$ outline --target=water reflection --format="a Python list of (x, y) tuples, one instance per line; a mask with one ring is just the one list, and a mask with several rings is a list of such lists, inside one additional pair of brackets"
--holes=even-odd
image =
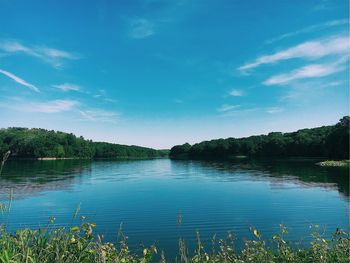
[(75, 184), (86, 182), (87, 178), (92, 176), (95, 181), (136, 180), (141, 176), (149, 174), (165, 177), (169, 176), (178, 179), (184, 179), (195, 176), (206, 176), (218, 181), (268, 180), (273, 188), (282, 188), (288, 183), (296, 184), (302, 187), (321, 187), (325, 189), (336, 190), (345, 198), (349, 198), (349, 172), (347, 168), (325, 167), (320, 167), (314, 164), (318, 161), (310, 159), (268, 160), (243, 160), (221, 162), (215, 161), (193, 161), (175, 160), (163, 162), (155, 162), (153, 166), (145, 165), (149, 160), (139, 161), (112, 161), (108, 160), (93, 162), (89, 160), (68, 160), (46, 161), (8, 161), (5, 166), (0, 181), (0, 198), (7, 199), (11, 189), (15, 192), (14, 198), (23, 198), (27, 196), (40, 194), (45, 191), (69, 190)]
[(74, 184), (78, 184), (82, 182), (82, 177), (91, 175), (91, 161), (85, 160), (68, 160), (46, 161), (40, 161), (25, 160), (21, 161), (8, 161), (4, 167), (2, 174), (0, 177), (0, 196), (1, 200), (7, 200), (11, 189), (14, 192), (13, 199), (23, 198), (34, 195), (38, 195), (42, 192), (56, 190), (69, 190)]
[[(255, 160), (244, 159), (233, 161), (190, 161), (176, 160), (172, 161), (174, 170), (177, 170), (180, 166), (182, 171), (186, 171), (182, 174), (176, 174), (178, 179), (184, 179), (189, 176), (198, 174), (202, 172), (192, 169), (199, 166), (206, 171), (203, 175), (209, 176), (221, 181), (232, 181), (251, 180), (255, 181), (262, 180), (266, 180), (270, 181), (272, 187), (282, 188), (286, 183), (292, 183), (302, 187), (320, 187), (331, 190), (337, 190), (344, 198), (349, 198), (349, 169), (342, 167), (322, 167), (315, 165), (320, 160), (314, 159), (286, 159), (264, 160)], [(207, 171), (216, 170), (211, 173)]]

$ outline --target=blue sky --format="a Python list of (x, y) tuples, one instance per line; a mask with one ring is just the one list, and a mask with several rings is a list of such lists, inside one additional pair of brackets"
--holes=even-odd
[(349, 41), (348, 0), (312, 1), (251, 1), (162, 0), (76, 1), (38, 1), (0, 0), (0, 93), (1, 127), (17, 126), (24, 127), (38, 127), (70, 132), (95, 140), (164, 148), (186, 142), (193, 143), (208, 139), (227, 137), (240, 137), (277, 131), (293, 131), (300, 128), (334, 124), (343, 116), (349, 114)]

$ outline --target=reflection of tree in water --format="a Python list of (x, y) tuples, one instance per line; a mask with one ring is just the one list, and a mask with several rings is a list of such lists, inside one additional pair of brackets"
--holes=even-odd
[(21, 161), (9, 161), (5, 164), (2, 175), (0, 177), (0, 200), (5, 200), (9, 198), (10, 191), (13, 190), (13, 198), (16, 199), (23, 198), (29, 195), (39, 194), (44, 191), (61, 190), (68, 190), (75, 183), (81, 183), (83, 179), (82, 176), (89, 175), (89, 171), (91, 171), (91, 162), (88, 160), (66, 160), (44, 161), (34, 161), (25, 160)]
[[(318, 160), (253, 160), (244, 159), (223, 162), (219, 161), (212, 162), (206, 161), (171, 160), (170, 163), (176, 169), (169, 171), (161, 171), (164, 176), (169, 173), (178, 179), (196, 175), (210, 176), (221, 181), (232, 181), (243, 180), (250, 176), (248, 180), (267, 180), (271, 183), (272, 187), (281, 188), (285, 187), (285, 183), (293, 183), (303, 187), (321, 187), (327, 189), (338, 190), (344, 197), (349, 198), (349, 180), (348, 169), (344, 168), (328, 167), (320, 167), (315, 164)], [(82, 184), (85, 177), (91, 175), (91, 160), (57, 160), (55, 161), (8, 161), (4, 168), (3, 173), (0, 177), (0, 200), (6, 200), (9, 196), (10, 190), (14, 190), (14, 198), (21, 198), (31, 195), (38, 194), (44, 191), (61, 190), (68, 190), (75, 184)], [(99, 163), (98, 173), (102, 173), (99, 177), (108, 173), (111, 168), (111, 162)], [(133, 178), (133, 171), (129, 170), (126, 176), (117, 180)], [(215, 169), (215, 173), (207, 170)]]
[(254, 165), (259, 168), (266, 169), (271, 175), (276, 178), (285, 178), (295, 183), (307, 186), (315, 187), (320, 187), (336, 189), (342, 194), (349, 197), (349, 182), (348, 169), (343, 167), (320, 167), (314, 164), (318, 161), (312, 160), (288, 160), (290, 161), (282, 160), (278, 160), (274, 162), (261, 161), (252, 165), (254, 168)]
[(221, 178), (218, 179), (233, 181), (242, 179), (241, 177), (237, 177), (237, 174), (248, 174), (254, 176), (254, 180), (264, 180), (268, 179), (275, 187), (282, 188), (285, 183), (292, 183), (306, 187), (320, 187), (339, 191), (344, 197), (349, 198), (349, 171), (347, 168), (339, 167), (320, 167), (314, 164), (319, 160), (305, 159), (280, 159), (260, 160), (239, 159), (231, 161), (186, 161), (176, 160), (172, 161), (174, 164), (190, 168), (191, 164), (198, 164), (205, 169), (206, 168), (213, 168), (222, 172), (209, 175)]

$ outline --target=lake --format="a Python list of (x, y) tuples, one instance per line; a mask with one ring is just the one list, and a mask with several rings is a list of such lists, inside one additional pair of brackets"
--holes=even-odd
[[(243, 237), (252, 238), (250, 227), (257, 227), (267, 239), (279, 230), (279, 223), (287, 226), (290, 232), (288, 239), (295, 242), (303, 242), (308, 240), (311, 224), (318, 224), (328, 238), (337, 227), (349, 230), (349, 178), (348, 169), (319, 167), (315, 165), (315, 160), (294, 160), (210, 162), (157, 159), (153, 160), (119, 161), (103, 160), (99, 161), (77, 160), (43, 161), (8, 161), (0, 178), (0, 201), (6, 201), (9, 197), (10, 188), (13, 190), (13, 202), (7, 225), (8, 230), (26, 227), (35, 228), (46, 225), (50, 216), (56, 217), (56, 226), (72, 226), (80, 220), (73, 220), (73, 215), (77, 207), (81, 206), (80, 215), (86, 216), (88, 221), (97, 222), (96, 231), (104, 236), (106, 241), (115, 241), (121, 222), (124, 234), (128, 236), (128, 242), (131, 248), (140, 248), (140, 244), (150, 245), (155, 242), (159, 248), (165, 250), (167, 256), (173, 256), (177, 250), (179, 237), (185, 238), (186, 242), (193, 244), (198, 230), (203, 241), (208, 244), (215, 233), (218, 238), (225, 238), (230, 230), (237, 239), (237, 246), (241, 246)], [(182, 222), (178, 223), (180, 217)]]

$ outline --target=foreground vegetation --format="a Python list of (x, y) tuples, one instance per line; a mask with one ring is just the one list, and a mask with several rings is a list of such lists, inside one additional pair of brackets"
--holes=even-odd
[(49, 225), (45, 228), (40, 230), (32, 230), (28, 229), (18, 230), (15, 234), (7, 233), (3, 227), (0, 232), (0, 262), (4, 263), (17, 262), (63, 262), (70, 263), (85, 262), (180, 262), (186, 263), (195, 262), (277, 262), (349, 262), (349, 255), (350, 239), (347, 233), (337, 230), (332, 239), (326, 241), (319, 232), (312, 233), (312, 240), (308, 248), (299, 248), (292, 246), (284, 239), (288, 231), (283, 225), (279, 234), (275, 235), (269, 245), (262, 238), (261, 234), (256, 229), (252, 229), (253, 239), (245, 241), (245, 245), (240, 251), (236, 251), (232, 236), (213, 244), (208, 250), (202, 244), (198, 235), (196, 250), (192, 253), (188, 253), (184, 240), (180, 239), (178, 255), (170, 261), (166, 257), (166, 252), (157, 251), (157, 246), (143, 247), (140, 253), (131, 253), (126, 241), (128, 239), (119, 232), (117, 245), (110, 243), (103, 242), (99, 236), (94, 237), (93, 233), (94, 223), (88, 223), (83, 220), (80, 226), (76, 226), (69, 229), (62, 228), (56, 229)]
[(82, 137), (76, 137), (75, 135), (62, 132), (50, 131), (42, 129), (12, 128), (5, 129), (0, 129), (0, 157), (10, 150), (12, 158), (147, 158), (164, 157), (168, 155), (167, 151), (157, 150), (149, 148), (137, 146), (131, 146), (100, 142), (94, 142), (90, 140), (86, 140)]
[(173, 147), (170, 152), (170, 158), (201, 159), (227, 159), (237, 156), (260, 157), (315, 157), (328, 158), (336, 160), (349, 159), (349, 130), (350, 116), (345, 116), (336, 125), (330, 126), (325, 126), (317, 128), (300, 130), (290, 133), (272, 132), (267, 135), (253, 136), (245, 138), (231, 138), (206, 141), (192, 145), (188, 144), (178, 145)]

